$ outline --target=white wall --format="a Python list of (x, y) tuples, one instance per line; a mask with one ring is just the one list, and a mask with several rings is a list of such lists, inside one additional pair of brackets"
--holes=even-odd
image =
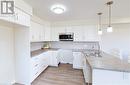
[(11, 83), (12, 82), (14, 82), (15, 78), (14, 63), (15, 59), (14, 54), (14, 32), (13, 28), (12, 28), (5, 26), (0, 26), (0, 85), (7, 85)]
[(113, 27), (113, 32), (112, 33), (108, 33), (104, 30), (102, 37), (101, 35), (101, 40), (102, 50), (107, 51), (105, 52), (109, 52), (110, 49), (117, 48), (121, 50), (121, 54), (125, 57), (123, 58), (127, 57), (128, 54), (130, 54), (130, 24), (114, 24), (112, 25)]
[(21, 27), (17, 27), (19, 28), (15, 28), (15, 40), (14, 38), (15, 42), (15, 54), (16, 58), (15, 60), (16, 64), (15, 62), (16, 69), (15, 67), (16, 73), (15, 71), (16, 75), (16, 83), (20, 83), (26, 85), (30, 85), (30, 74), (31, 76), (30, 69), (30, 62), (31, 64), (30, 60), (31, 56), (30, 58), (30, 47), (29, 32), (29, 28)]

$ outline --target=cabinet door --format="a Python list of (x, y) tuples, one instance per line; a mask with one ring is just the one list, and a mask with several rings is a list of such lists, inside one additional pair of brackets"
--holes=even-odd
[(96, 27), (97, 26), (84, 26), (84, 37), (85, 35), (84, 40), (87, 41), (99, 41), (99, 38), (98, 31)]
[(65, 33), (65, 27), (53, 27), (51, 30), (51, 40), (54, 41), (59, 41), (59, 34), (61, 33)]
[(30, 21), (30, 15), (26, 14), (28, 13), (23, 12), (21, 13), (23, 17), (22, 20), (21, 20), (23, 25), (29, 27), (31, 26)]
[(49, 61), (50, 61), (49, 65), (52, 66), (56, 66), (57, 67), (59, 63), (57, 56), (58, 58), (58, 51), (49, 51), (49, 56), (50, 54)]
[(14, 8), (14, 13), (16, 14), (12, 15), (1, 15), (0, 19), (5, 21), (10, 22), (14, 24), (25, 26), (29, 27), (30, 25), (30, 15), (29, 15), (21, 10), (22, 9)]
[(73, 68), (80, 69), (84, 68), (83, 67), (83, 54), (80, 52), (73, 52), (73, 58), (74, 56), (73, 64)]
[(38, 27), (37, 23), (33, 22), (31, 22), (30, 33), (30, 37), (32, 42), (38, 41), (39, 39), (39, 34)]
[(39, 37), (39, 41), (44, 41), (45, 37), (44, 27), (40, 24), (38, 24), (38, 27), (39, 31), (38, 29)]
[(43, 40), (47, 41), (51, 41), (51, 31), (50, 26), (46, 25), (44, 27), (45, 34), (44, 38), (46, 39)]
[(44, 41), (44, 30), (43, 26), (38, 23), (34, 22), (31, 22), (30, 33), (30, 38), (31, 42), (42, 41)]
[(74, 33), (74, 41), (83, 41), (83, 35), (84, 37), (83, 31), (84, 33), (82, 26), (72, 26), (72, 29)]
[(17, 8), (15, 8), (15, 23), (25, 26), (30, 26), (30, 15), (29, 15)]
[(73, 33), (73, 30), (71, 26), (66, 26), (66, 32), (71, 33)]
[(96, 85), (129, 85), (130, 83), (128, 83), (124, 81), (123, 72), (113, 71), (106, 70), (102, 70), (94, 69), (93, 72), (93, 78), (92, 76), (93, 80), (93, 84)]
[(123, 72), (123, 85), (130, 85), (130, 73), (126, 72)]

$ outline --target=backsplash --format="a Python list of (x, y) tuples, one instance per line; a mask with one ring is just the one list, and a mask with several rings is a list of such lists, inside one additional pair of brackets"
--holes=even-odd
[(42, 48), (44, 44), (43, 42), (34, 42), (36, 43), (31, 43), (31, 51), (37, 50)]
[[(63, 42), (65, 41), (60, 42), (56, 41), (53, 41), (49, 42), (48, 43), (50, 43), (52, 49), (53, 48), (66, 49), (89, 49), (93, 50), (91, 49), (100, 50), (99, 46), (99, 42), (68, 42), (70, 41), (66, 42), (67, 41)], [(36, 42), (38, 43), (34, 42), (36, 43), (31, 43), (31, 51), (37, 50), (42, 48), (43, 46), (46, 42), (38, 42), (40, 43)]]
[(98, 51), (99, 47), (99, 43), (97, 42), (51, 42), (51, 48), (55, 48), (68, 49), (97, 49)]

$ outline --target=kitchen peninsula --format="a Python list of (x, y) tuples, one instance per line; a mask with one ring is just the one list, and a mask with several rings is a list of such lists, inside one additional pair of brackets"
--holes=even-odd
[(87, 75), (86, 80), (93, 84), (94, 85), (130, 85), (129, 77), (130, 75), (130, 63), (124, 61), (120, 59), (115, 56), (108, 54), (104, 52), (102, 52), (100, 57), (96, 57), (91, 55), (87, 55), (85, 54), (87, 53), (83, 52), (85, 56), (84, 60), (87, 60), (85, 61), (84, 61), (84, 65), (86, 62), (86, 67), (83, 67), (86, 73), (83, 74), (90, 74), (89, 75), (89, 76)]

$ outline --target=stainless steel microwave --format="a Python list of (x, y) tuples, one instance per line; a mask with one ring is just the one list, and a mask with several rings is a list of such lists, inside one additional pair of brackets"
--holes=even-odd
[(62, 41), (73, 41), (74, 39), (74, 33), (60, 33), (59, 36), (59, 40)]

